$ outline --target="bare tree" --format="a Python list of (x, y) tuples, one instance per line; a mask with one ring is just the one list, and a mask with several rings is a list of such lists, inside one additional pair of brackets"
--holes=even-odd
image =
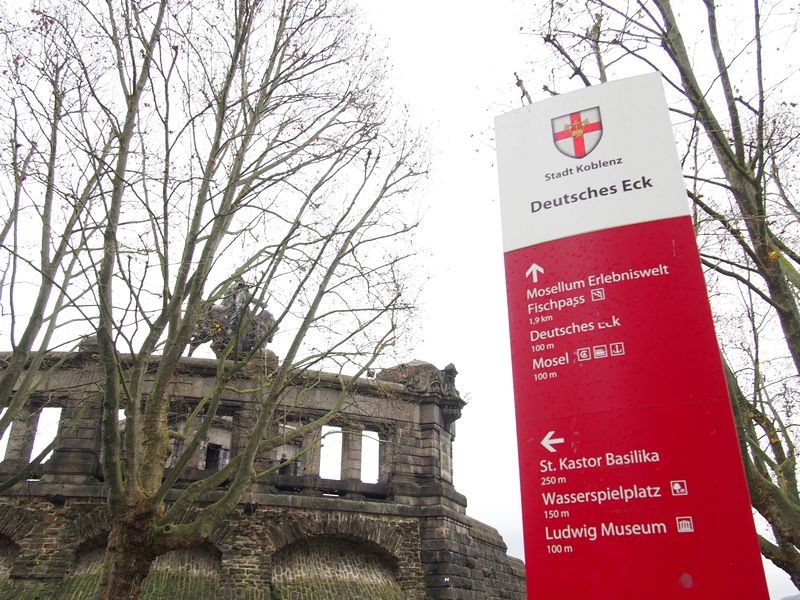
[[(259, 476), (256, 456), (324, 425), (334, 413), (279, 436), (271, 435), (275, 408), (287, 386), (309, 368), (338, 368), (358, 377), (396, 340), (410, 309), (403, 267), (417, 219), (404, 200), (426, 171), (420, 145), (382, 95), (384, 64), (375, 58), (369, 37), (359, 30), (355, 13), (338, 0), (125, 1), (55, 0), (2, 20), (2, 189), (6, 210), (0, 222), (0, 300), (3, 340), (12, 349), (0, 375), (1, 434), (28, 400), (48, 349), (71, 349), (82, 335), (95, 333), (103, 369), (103, 465), (112, 525), (97, 594), (101, 598), (135, 598), (154, 558), (166, 552), (201, 544)], [(275, 370), (264, 374), (257, 396), (261, 409), (243, 451), (213, 476), (191, 485), (169, 506), (164, 500), (213, 420), (225, 387), (280, 328), (283, 357)], [(198, 334), (217, 300), (236, 297), (233, 331), (217, 346), (217, 379), (181, 431), (169, 431), (169, 383), (189, 344), (202, 342)], [(231, 481), (217, 501), (189, 511), (196, 499), (225, 480)], [(171, 436), (182, 440), (182, 453), (165, 479)], [(275, 317), (262, 319), (267, 303)], [(124, 408), (125, 426), (117, 419)]]
[(798, 301), (798, 186), (794, 160), (800, 150), (796, 100), (797, 66), (793, 65), (798, 21), (797, 6), (782, 1), (720, 4), (707, 0), (679, 4), (663, 0), (622, 2), (591, 0), (584, 2), (552, 3), (537, 16), (542, 26), (534, 30), (569, 72), (544, 83), (549, 92), (571, 78), (587, 86), (605, 80), (606, 75), (628, 75), (643, 67), (663, 73), (678, 134), (682, 136), (682, 156), (688, 194), (694, 204), (695, 221), (729, 378), (729, 384), (753, 506), (767, 520), (772, 534), (759, 537), (763, 554), (790, 575), (800, 588), (800, 496), (798, 492), (796, 463), (798, 382), (800, 374), (800, 317)]

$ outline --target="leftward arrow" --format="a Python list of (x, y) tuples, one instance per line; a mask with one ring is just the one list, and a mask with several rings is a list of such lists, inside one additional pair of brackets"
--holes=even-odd
[(564, 438), (554, 438), (555, 431), (549, 431), (544, 437), (541, 441), (541, 445), (549, 451), (552, 452), (556, 452), (555, 444), (560, 444), (565, 442)]
[(538, 283), (539, 274), (543, 274), (545, 272), (544, 268), (536, 263), (532, 263), (529, 268), (526, 272), (526, 277), (532, 277), (533, 283)]

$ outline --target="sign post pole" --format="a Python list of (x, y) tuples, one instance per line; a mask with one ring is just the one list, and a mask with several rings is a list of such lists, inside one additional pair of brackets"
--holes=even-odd
[(685, 191), (659, 74), (652, 74), (605, 84), (558, 97), (498, 117), (496, 123), (501, 204), (520, 463), (529, 598), (641, 599), (764, 600), (768, 598), (736, 433)]

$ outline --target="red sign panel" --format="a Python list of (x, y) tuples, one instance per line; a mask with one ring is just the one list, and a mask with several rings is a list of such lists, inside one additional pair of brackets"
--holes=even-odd
[(569, 237), (505, 254), (514, 371), (529, 598), (662, 599), (693, 598), (705, 600), (767, 597), (731, 412), (690, 217), (680, 217)]

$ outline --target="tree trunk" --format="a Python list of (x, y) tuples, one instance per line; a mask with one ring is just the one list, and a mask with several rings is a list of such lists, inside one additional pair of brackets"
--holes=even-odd
[(155, 516), (151, 511), (126, 511), (125, 515), (113, 520), (94, 600), (135, 600), (139, 597), (143, 583), (149, 572), (152, 564), (158, 554), (155, 550), (155, 540), (152, 526)]

